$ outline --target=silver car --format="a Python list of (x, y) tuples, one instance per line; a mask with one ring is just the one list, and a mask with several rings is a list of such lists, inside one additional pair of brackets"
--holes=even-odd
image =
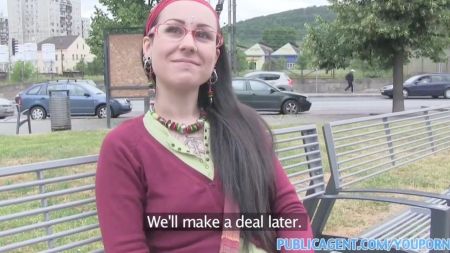
[(255, 71), (257, 72), (252, 72), (245, 75), (245, 77), (250, 78), (254, 78), (263, 80), (281, 90), (286, 91), (293, 91), (293, 80), (289, 78), (289, 77), (286, 73), (282, 72), (266, 71)]
[(15, 111), (14, 104), (12, 101), (2, 98), (0, 98), (0, 119), (7, 118), (5, 117), (13, 116)]

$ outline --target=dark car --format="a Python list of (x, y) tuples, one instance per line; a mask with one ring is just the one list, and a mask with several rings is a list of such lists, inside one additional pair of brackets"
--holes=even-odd
[[(104, 118), (107, 116), (106, 105), (106, 94), (101, 90), (83, 81), (68, 80), (70, 81), (52, 81), (33, 85), (27, 89), (17, 94), (15, 101), (20, 105), (21, 111), (29, 109), (32, 119), (44, 119), (50, 114), (49, 109), (49, 91), (54, 90), (69, 90), (71, 115), (77, 116), (86, 115), (96, 115), (100, 118)], [(111, 117), (117, 117), (122, 114), (129, 113), (132, 109), (132, 105), (128, 99), (110, 99), (111, 109)]]
[[(405, 81), (403, 85), (403, 97), (406, 98), (412, 96), (432, 96), (433, 98), (437, 98), (441, 96), (450, 99), (450, 74), (444, 74), (441, 73), (437, 74), (427, 74), (417, 75), (413, 76)], [(393, 97), (393, 85), (389, 85), (383, 87), (380, 91), (382, 95), (387, 96), (391, 98)]]
[(308, 111), (311, 106), (311, 102), (307, 100), (307, 97), (295, 92), (282, 91), (264, 81), (258, 79), (240, 78), (235, 78), (232, 83), (234, 91), (240, 101), (245, 104), (259, 111), (271, 111), (280, 112), (284, 114), (295, 114), (299, 112)]

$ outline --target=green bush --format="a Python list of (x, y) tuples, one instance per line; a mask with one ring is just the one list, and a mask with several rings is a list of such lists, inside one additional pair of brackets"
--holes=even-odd
[(95, 58), (92, 62), (86, 63), (83, 58), (76, 64), (75, 69), (75, 70), (83, 72), (86, 75), (103, 75), (104, 67), (103, 59)]
[(26, 81), (30, 79), (37, 74), (37, 72), (34, 66), (31, 62), (27, 62), (19, 61), (14, 64), (11, 74), (11, 78), (14, 82), (25, 81)]

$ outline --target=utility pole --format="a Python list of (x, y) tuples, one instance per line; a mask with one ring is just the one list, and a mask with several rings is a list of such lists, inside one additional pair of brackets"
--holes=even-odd
[(228, 32), (229, 36), (228, 38), (229, 52), (228, 50), (231, 67), (233, 74), (237, 74), (237, 59), (236, 55), (237, 51), (236, 40), (236, 0), (228, 0)]
[(237, 53), (236, 34), (236, 0), (232, 0), (233, 2), (233, 25), (232, 42), (233, 46), (232, 47), (232, 67), (233, 73), (236, 75), (238, 73), (237, 62)]
[(233, 37), (233, 33), (232, 14), (232, 9), (233, 11), (232, 5), (232, 1), (234, 0), (228, 0), (228, 47), (229, 45), (228, 52), (229, 58), (231, 66), (232, 71), (233, 69), (233, 42), (232, 44)]

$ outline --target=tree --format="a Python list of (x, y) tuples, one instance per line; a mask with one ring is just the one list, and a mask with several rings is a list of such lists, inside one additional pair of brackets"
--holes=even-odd
[(245, 53), (241, 50), (237, 50), (238, 68), (238, 72), (241, 72), (246, 70), (249, 69), (249, 65), (247, 61)]
[(84, 58), (80, 58), (82, 59), (76, 64), (75, 69), (77, 71), (79, 71), (83, 73), (84, 75), (85, 73), (88, 68), (87, 69), (87, 64), (85, 63)]
[(281, 47), (287, 43), (294, 43), (298, 40), (297, 32), (294, 28), (290, 28), (278, 27), (279, 28), (274, 28), (268, 29), (263, 32), (262, 42), (270, 47), (275, 50), (279, 49)]
[[(403, 89), (403, 65), (412, 57), (428, 57), (435, 61), (439, 61), (445, 55), (444, 51), (450, 43), (450, 11), (450, 0), (416, 0), (412, 1), (394, 0), (386, 0), (382, 1), (374, 0), (330, 0), (332, 10), (337, 14), (337, 19), (329, 25), (334, 29), (333, 33), (337, 34), (335, 38), (338, 45), (342, 45), (345, 51), (349, 48), (354, 52), (346, 57), (359, 58), (368, 62), (375, 62), (393, 69), (394, 94), (393, 107), (394, 112), (404, 110)], [(338, 49), (337, 53), (326, 60), (332, 61), (332, 57), (338, 56), (342, 51)]]
[(311, 60), (311, 56), (305, 51), (304, 51), (300, 54), (299, 54), (296, 65), (297, 65), (296, 68), (301, 70), (300, 75), (301, 84), (302, 83), (304, 83), (304, 71), (310, 64)]
[(87, 63), (86, 70), (85, 74), (90, 75), (103, 75), (104, 73), (104, 66), (103, 61), (104, 60), (97, 57), (91, 62)]
[(16, 82), (23, 81), (25, 81), (29, 79), (34, 75), (37, 73), (35, 68), (33, 64), (30, 62), (17, 61), (12, 68), (11, 79)]
[(350, 62), (350, 57), (352, 54), (352, 49), (347, 45), (345, 40), (341, 39), (341, 35), (337, 30), (336, 23), (332, 23), (325, 21), (320, 17), (317, 17), (315, 23), (305, 25), (307, 29), (308, 33), (304, 41), (304, 54), (310, 55), (310, 59), (311, 65), (320, 69), (324, 69), (328, 71), (333, 69), (346, 68)]
[(159, 2), (158, 0), (129, 0), (125, 1), (121, 0), (99, 0), (99, 2), (107, 8), (108, 14), (95, 6), (95, 10), (94, 15), (91, 20), (91, 28), (92, 30), (89, 37), (86, 41), (90, 48), (92, 53), (97, 56), (98, 59), (104, 59), (103, 52), (104, 29), (115, 28), (143, 27), (148, 16), (150, 10), (155, 4)]

